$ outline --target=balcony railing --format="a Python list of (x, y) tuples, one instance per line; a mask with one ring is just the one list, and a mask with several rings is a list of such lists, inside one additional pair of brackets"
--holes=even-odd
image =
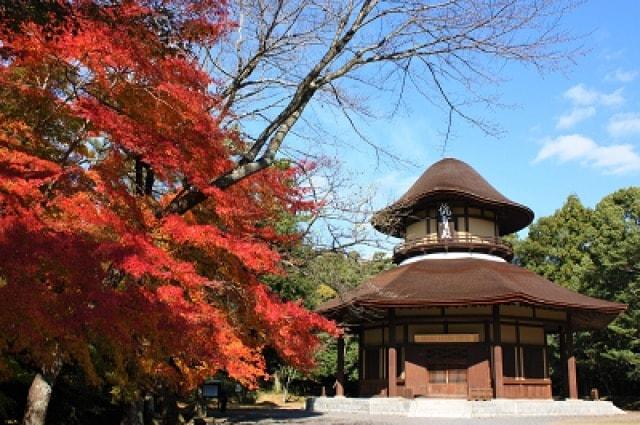
[(430, 234), (422, 237), (409, 239), (394, 248), (394, 257), (399, 261), (410, 256), (424, 253), (445, 252), (479, 252), (493, 254), (509, 260), (513, 257), (513, 250), (511, 244), (505, 240), (499, 237), (487, 236), (479, 236), (460, 232), (453, 235), (449, 238), (440, 238), (435, 234)]

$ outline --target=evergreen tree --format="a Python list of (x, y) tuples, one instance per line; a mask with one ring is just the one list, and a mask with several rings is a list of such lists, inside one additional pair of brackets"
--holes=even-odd
[(591, 296), (624, 303), (629, 306), (627, 311), (616, 319), (604, 330), (577, 335), (575, 348), (579, 367), (579, 382), (584, 393), (595, 386), (624, 405), (640, 393), (640, 188), (633, 187), (619, 190), (607, 196), (592, 209), (584, 207), (576, 196), (570, 196), (562, 207), (550, 216), (541, 218), (531, 226), (527, 238), (515, 242), (516, 262), (566, 287)]

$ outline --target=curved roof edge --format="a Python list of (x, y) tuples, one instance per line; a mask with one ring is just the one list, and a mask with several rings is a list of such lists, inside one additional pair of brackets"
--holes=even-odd
[(404, 229), (403, 218), (411, 214), (414, 210), (427, 203), (447, 199), (462, 199), (469, 200), (480, 206), (495, 207), (499, 208), (498, 221), (501, 235), (515, 232), (527, 226), (533, 221), (534, 215), (533, 211), (527, 207), (511, 200), (500, 193), (490, 184), (473, 168), (465, 162), (452, 158), (445, 158), (435, 163), (427, 169), (400, 199), (375, 214), (372, 220), (373, 227), (382, 232), (397, 237), (403, 236)]
[(332, 318), (338, 318), (351, 308), (355, 307), (384, 308), (408, 308), (415, 307), (477, 305), (519, 303), (567, 310), (577, 313), (575, 325), (577, 330), (584, 329), (598, 329), (604, 327), (619, 314), (627, 309), (627, 305), (594, 298), (574, 292), (550, 281), (528, 270), (512, 264), (474, 259), (452, 259), (414, 262), (383, 272), (353, 290), (326, 302), (316, 308), (317, 312)]

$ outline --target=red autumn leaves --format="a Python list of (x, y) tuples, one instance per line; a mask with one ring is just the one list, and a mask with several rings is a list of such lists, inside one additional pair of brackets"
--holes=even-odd
[[(237, 134), (220, 127), (221, 113), (208, 76), (198, 67), (197, 46), (224, 41), (220, 36), (231, 27), (219, 2), (181, 1), (148, 2), (140, 0), (107, 6), (93, 1), (61, 2), (66, 14), (45, 26), (25, 16), (18, 31), (6, 22), (0, 22), (0, 240), (0, 362), (8, 374), (7, 362), (12, 357), (44, 370), (57, 359), (80, 365), (90, 378), (125, 388), (161, 377), (174, 385), (188, 389), (221, 369), (250, 386), (264, 374), (263, 348), (273, 346), (283, 358), (300, 368), (311, 368), (318, 331), (335, 332), (335, 325), (293, 303), (283, 303), (258, 281), (262, 274), (279, 273), (277, 246), (293, 242), (294, 237), (276, 232), (276, 224), (284, 217), (313, 208), (293, 184), (293, 171), (286, 167), (274, 167), (243, 180), (225, 190), (207, 188), (207, 183), (229, 169), (233, 153), (242, 147)], [(210, 199), (188, 214), (157, 218), (157, 212), (188, 185), (203, 188)], [(145, 196), (135, 193), (135, 161), (144, 164), (146, 176), (153, 172), (153, 194)]]

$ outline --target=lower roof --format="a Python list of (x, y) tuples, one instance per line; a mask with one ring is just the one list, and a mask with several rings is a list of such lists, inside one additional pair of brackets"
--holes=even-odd
[(431, 259), (409, 263), (381, 273), (354, 289), (319, 306), (316, 310), (321, 313), (337, 320), (342, 320), (348, 313), (351, 308), (373, 308), (474, 305), (520, 303), (572, 311), (572, 323), (575, 329), (598, 329), (604, 327), (626, 309), (626, 305), (594, 298), (574, 292), (550, 281), (524, 268), (509, 263), (467, 258), (469, 259)]

